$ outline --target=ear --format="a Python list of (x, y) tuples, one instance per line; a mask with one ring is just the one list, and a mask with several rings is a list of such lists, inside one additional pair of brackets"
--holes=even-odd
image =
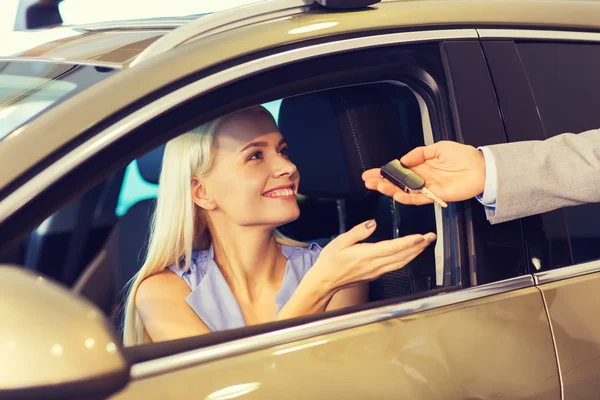
[(193, 202), (200, 207), (206, 210), (210, 211), (216, 209), (217, 205), (213, 198), (208, 192), (205, 185), (202, 181), (195, 177), (191, 180), (191, 191)]

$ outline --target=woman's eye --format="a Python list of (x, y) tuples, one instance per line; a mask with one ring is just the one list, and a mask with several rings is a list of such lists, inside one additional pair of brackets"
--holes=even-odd
[(283, 155), (282, 156), (288, 157), (288, 148), (286, 147), (283, 148), (279, 151), (279, 154)]
[(253, 153), (248, 159), (249, 160), (257, 160), (262, 158), (262, 152), (258, 151), (260, 152)]

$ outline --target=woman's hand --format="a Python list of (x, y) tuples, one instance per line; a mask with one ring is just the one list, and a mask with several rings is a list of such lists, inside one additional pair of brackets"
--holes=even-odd
[(407, 236), (400, 238), (372, 243), (357, 243), (367, 238), (375, 231), (376, 221), (372, 220), (356, 226), (349, 231), (340, 235), (330, 242), (321, 252), (316, 262), (306, 275), (311, 275), (309, 279), (318, 281), (326, 293), (330, 295), (343, 288), (357, 283), (373, 280), (388, 272), (402, 268), (416, 257), (431, 243), (437, 238), (433, 232), (425, 235), (417, 234)]
[(329, 302), (335, 293), (349, 286), (373, 280), (385, 273), (402, 268), (416, 257), (431, 243), (436, 239), (436, 234), (430, 233), (425, 235), (417, 234), (407, 236), (400, 238), (372, 243), (357, 243), (367, 238), (375, 231), (376, 226), (375, 221), (371, 220), (359, 225), (335, 238), (322, 250), (316, 262), (309, 270), (292, 296), (278, 314), (275, 320), (281, 320), (325, 311)]

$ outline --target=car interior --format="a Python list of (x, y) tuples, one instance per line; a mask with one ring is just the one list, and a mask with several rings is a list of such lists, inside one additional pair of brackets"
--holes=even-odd
[[(360, 175), (365, 170), (381, 166), (413, 148), (424, 144), (421, 110), (416, 97), (408, 87), (393, 83), (382, 83), (343, 87), (286, 98), (264, 105), (273, 114), (289, 146), (289, 155), (301, 173), (298, 202), (301, 218), (280, 228), (284, 234), (297, 240), (318, 243), (322, 248), (337, 235), (366, 220), (375, 218), (379, 227), (368, 241), (378, 241), (414, 233), (438, 232), (440, 226), (433, 205), (416, 207), (396, 204), (388, 197), (366, 189)], [(34, 230), (15, 248), (0, 255), (0, 262), (19, 264), (61, 282), (74, 292), (90, 300), (106, 314), (117, 329), (121, 324), (125, 287), (143, 263), (164, 148), (164, 144), (132, 162), (127, 168), (119, 170), (47, 219)], [(440, 287), (434, 246), (429, 246), (426, 251), (402, 269), (389, 273), (370, 283), (370, 301), (398, 299)]]

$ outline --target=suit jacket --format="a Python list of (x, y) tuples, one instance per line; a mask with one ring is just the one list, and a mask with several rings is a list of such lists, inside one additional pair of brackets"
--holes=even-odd
[(600, 128), (577, 134), (565, 133), (543, 141), (527, 141), (487, 146), (494, 155), (497, 171), (497, 185), (495, 214), (493, 224), (551, 211), (559, 208), (595, 202), (600, 202)]

